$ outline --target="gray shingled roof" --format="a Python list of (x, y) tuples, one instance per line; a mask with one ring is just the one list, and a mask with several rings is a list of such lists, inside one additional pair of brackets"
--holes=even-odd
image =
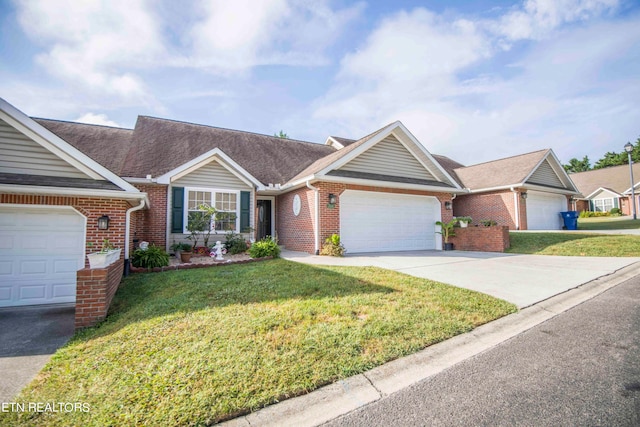
[(522, 183), (525, 179), (539, 163), (550, 150), (547, 149), (538, 151), (470, 166), (453, 169), (463, 187), (474, 189), (482, 189), (498, 187), (514, 184)]
[(110, 181), (79, 178), (61, 177), (37, 175), (19, 174), (0, 173), (0, 184), (8, 184), (53, 187), (70, 188), (81, 188), (97, 190), (125, 191)]
[(133, 136), (134, 144), (121, 172), (122, 176), (141, 177), (147, 174), (158, 176), (166, 173), (217, 147), (263, 184), (287, 182), (297, 171), (316, 160), (334, 152), (334, 148), (324, 145), (252, 133), (156, 118), (140, 116), (137, 121)]
[(339, 137), (333, 136), (330, 137), (332, 138), (341, 144), (345, 147), (352, 144), (358, 140)]
[(133, 130), (129, 129), (87, 124), (53, 120), (37, 118), (34, 118), (35, 121), (73, 146), (92, 159), (118, 175), (123, 166), (132, 144), (132, 140)]
[[(622, 194), (631, 187), (629, 165), (620, 165), (606, 168), (583, 172), (570, 174), (570, 177), (580, 192), (586, 197), (601, 187), (610, 189), (617, 193)], [(640, 163), (634, 163), (633, 168), (634, 178), (636, 183), (640, 182)]]

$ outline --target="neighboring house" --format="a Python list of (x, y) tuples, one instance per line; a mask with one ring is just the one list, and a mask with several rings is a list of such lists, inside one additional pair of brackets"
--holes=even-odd
[[(607, 212), (614, 208), (620, 208), (625, 215), (632, 214), (630, 199), (631, 199), (631, 182), (629, 165), (622, 165), (571, 174), (571, 178), (583, 196), (577, 200), (577, 210), (584, 211), (582, 210), (597, 212)], [(640, 164), (636, 163), (633, 166), (634, 183), (636, 200), (636, 213), (640, 212)]]
[(570, 210), (569, 201), (579, 193), (552, 150), (548, 149), (465, 167), (459, 167), (453, 162), (447, 166), (450, 172), (464, 188), (470, 191), (466, 194), (458, 195), (454, 201), (454, 216), (471, 216), (476, 224), (482, 220), (494, 220), (500, 225), (505, 225), (514, 230), (550, 230), (562, 228), (563, 223), (559, 212)]

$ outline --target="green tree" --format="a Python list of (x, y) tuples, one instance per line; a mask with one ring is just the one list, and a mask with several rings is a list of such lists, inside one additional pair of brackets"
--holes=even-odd
[(570, 159), (569, 163), (564, 165), (563, 166), (566, 172), (571, 173), (582, 172), (586, 171), (591, 170), (590, 160), (589, 160), (588, 156), (584, 156), (582, 160), (575, 158)]
[(594, 165), (594, 169), (599, 169), (614, 166), (621, 165), (627, 163), (627, 155), (624, 151), (621, 153), (609, 152), (605, 153), (604, 157), (598, 160)]
[(282, 130), (280, 130), (279, 133), (274, 133), (274, 136), (279, 138), (286, 139), (290, 139), (288, 135)]

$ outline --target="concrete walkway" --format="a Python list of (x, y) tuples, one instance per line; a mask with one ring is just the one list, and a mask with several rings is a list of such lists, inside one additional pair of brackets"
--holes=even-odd
[(527, 307), (603, 276), (611, 274), (624, 267), (640, 261), (640, 257), (634, 258), (548, 256), (456, 251), (426, 251), (377, 253), (350, 255), (340, 258), (310, 255), (305, 253), (284, 250), (281, 254), (283, 258), (293, 261), (317, 265), (374, 266), (393, 270), (411, 275), (481, 292), (512, 302), (521, 308)]

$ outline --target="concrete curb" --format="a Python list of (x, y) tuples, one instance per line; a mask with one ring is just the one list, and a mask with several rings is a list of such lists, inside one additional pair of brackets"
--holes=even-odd
[(366, 372), (318, 389), (308, 394), (297, 397), (269, 406), (245, 416), (221, 423), (226, 426), (317, 426), (375, 401), (443, 371), (458, 363), (490, 349), (610, 289), (640, 273), (640, 261), (623, 268), (612, 274), (604, 276), (524, 309), (518, 312), (481, 326), (473, 330), (427, 348), (417, 353), (387, 363)]

